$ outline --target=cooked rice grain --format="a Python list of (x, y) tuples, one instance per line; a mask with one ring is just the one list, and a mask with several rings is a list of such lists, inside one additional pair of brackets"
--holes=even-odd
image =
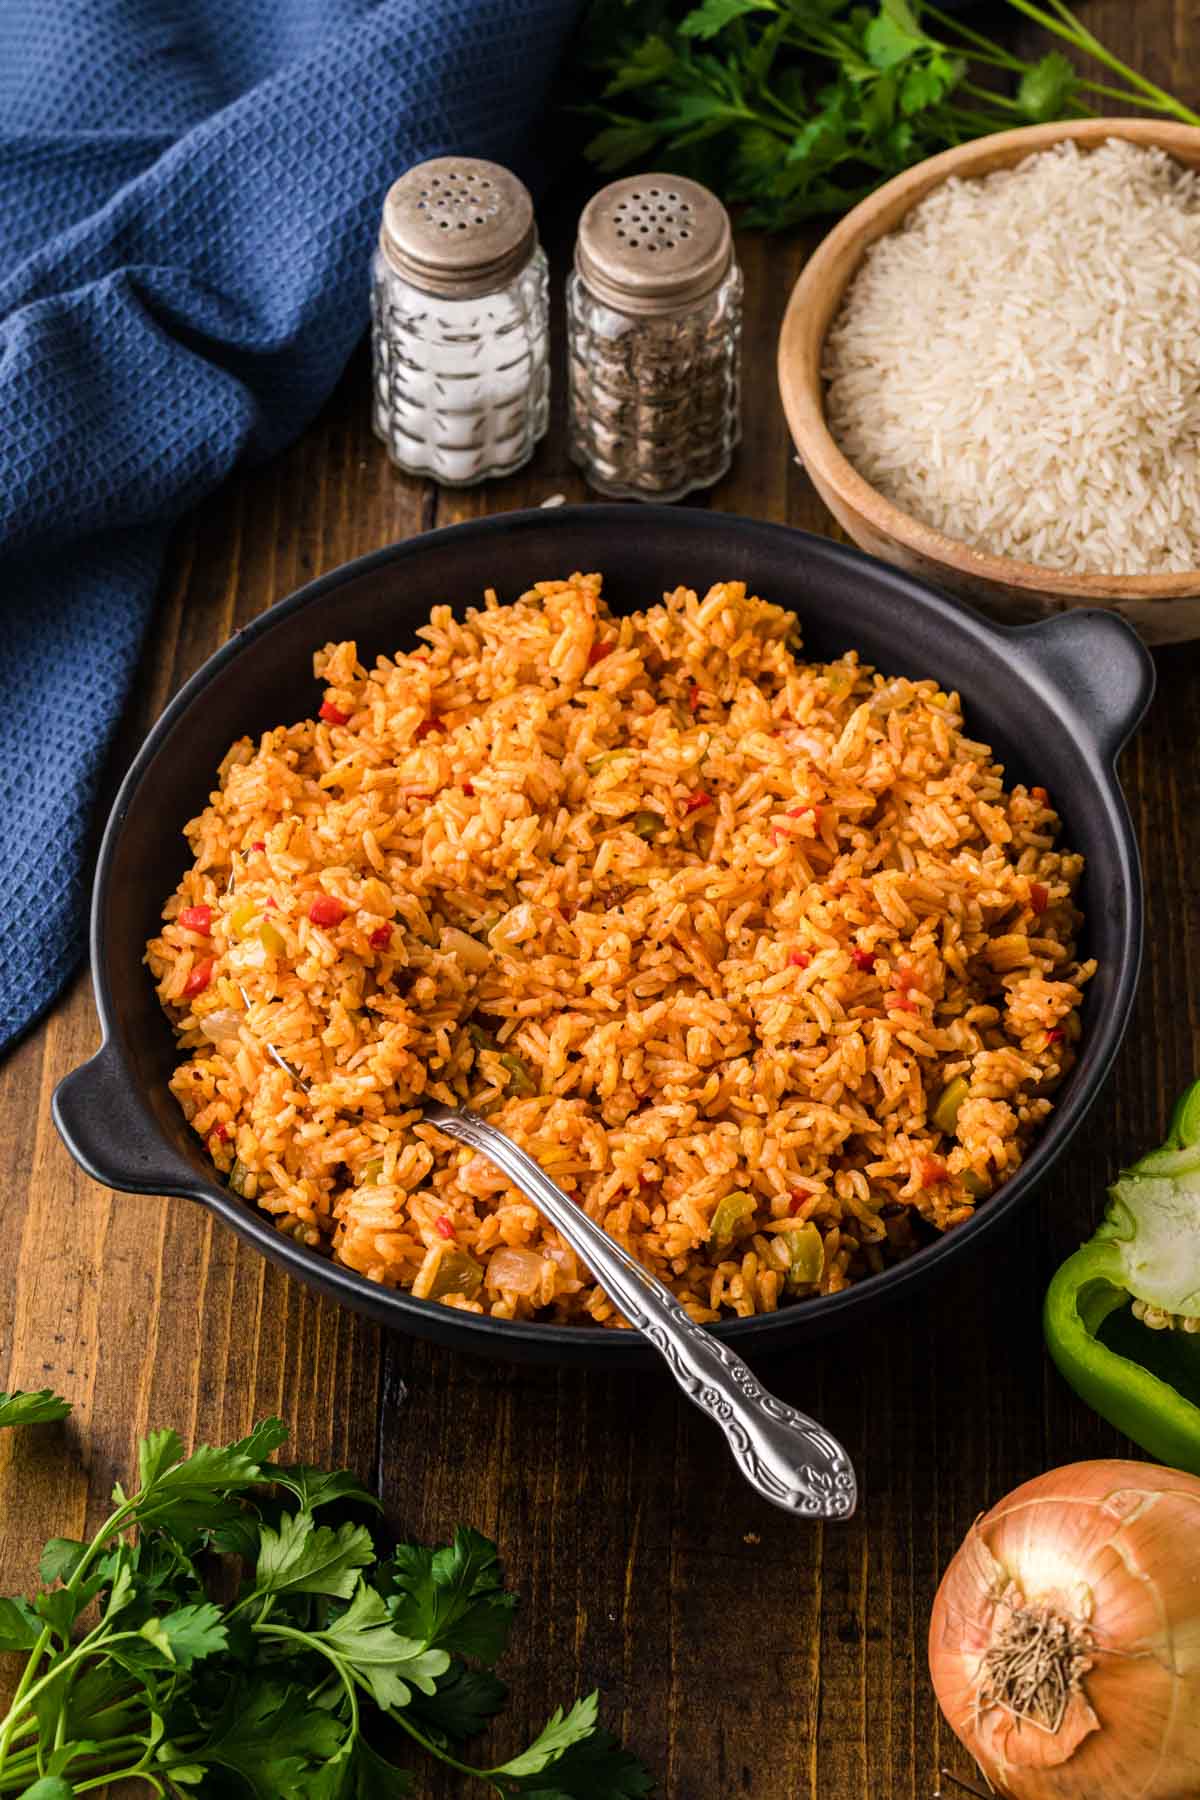
[(849, 290), (824, 347), (828, 423), (841, 449), (867, 481), (909, 515), (974, 548), (1050, 567), (1126, 575), (1200, 569), (1200, 178), (1158, 150), (1111, 139), (1089, 153), (1069, 141), (981, 179), (950, 179), (919, 203), (896, 231), (874, 243)]
[[(194, 857), (146, 954), (184, 1053), (172, 1089), (220, 1169), (286, 1231), (377, 1281), (492, 1315), (620, 1324), (615, 1309), (566, 1245), (490, 1164), (421, 1123), (424, 1095), (484, 1110), (703, 1321), (775, 1310), (788, 1297), (840, 1289), (970, 1216), (976, 1201), (1016, 1170), (1073, 1055), (1084, 966), (1074, 956), (1079, 856), (1055, 848), (1057, 818), (1041, 790), (1006, 789), (989, 749), (964, 735), (958, 696), (864, 668), (852, 653), (829, 665), (800, 662), (796, 617), (723, 583), (702, 598), (683, 588), (629, 618), (608, 615), (597, 576), (574, 576), (458, 618), (438, 606), (417, 650), (362, 667), (353, 643), (330, 644), (314, 658), (327, 713), (232, 746), (207, 809), (185, 828)], [(799, 1280), (791, 1236), (811, 1221), (825, 1250), (819, 1280)], [(951, 1132), (930, 1118), (948, 1083), (968, 1083)], [(345, 917), (324, 926), (309, 916), (315, 899), (340, 901)], [(179, 921), (183, 907), (211, 908), (210, 936)]]

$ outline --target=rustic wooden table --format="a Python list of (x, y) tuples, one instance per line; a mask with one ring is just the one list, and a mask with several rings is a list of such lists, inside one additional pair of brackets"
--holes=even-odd
[[(1043, 1355), (1038, 1310), (1049, 1271), (1089, 1228), (1116, 1162), (1160, 1137), (1167, 1105), (1200, 1061), (1200, 645), (1159, 655), (1159, 697), (1122, 767), (1145, 857), (1148, 957), (1133, 1027), (1093, 1122), (1030, 1212), (985, 1261), (969, 1262), (919, 1303), (896, 1309), (867, 1332), (763, 1368), (778, 1389), (828, 1423), (848, 1446), (862, 1475), (864, 1502), (852, 1525), (813, 1529), (762, 1505), (742, 1483), (715, 1433), (658, 1375), (606, 1375), (482, 1362), (386, 1334), (285, 1279), (188, 1203), (114, 1195), (84, 1178), (58, 1142), (48, 1108), (54, 1084), (96, 1047), (98, 1026), (85, 977), (0, 1068), (0, 1134), (11, 1174), (3, 1205), (8, 1253), (0, 1263), (0, 1387), (53, 1385), (76, 1401), (69, 1425), (4, 1436), (0, 1449), (0, 1593), (25, 1589), (46, 1536), (83, 1534), (148, 1426), (172, 1423), (193, 1438), (226, 1441), (270, 1411), (288, 1420), (299, 1457), (349, 1465), (376, 1487), (394, 1524), (431, 1540), (467, 1520), (497, 1539), (524, 1603), (506, 1671), (514, 1689), (505, 1738), (536, 1728), (555, 1704), (599, 1685), (605, 1719), (658, 1773), (665, 1800), (931, 1800), (943, 1765), (966, 1779), (971, 1765), (941, 1721), (927, 1680), (924, 1638), (938, 1576), (974, 1515), (1021, 1479), (1076, 1458), (1121, 1453), (1122, 1441), (1073, 1399)], [(553, 431), (519, 478), (460, 495), (394, 474), (369, 430), (366, 360), (357, 359), (328, 409), (286, 456), (233, 482), (179, 532), (116, 762), (127, 757), (175, 689), (233, 630), (309, 578), (358, 554), (431, 527), (585, 491), (564, 456), (560, 384)], [(734, 472), (703, 504), (827, 532), (835, 529), (790, 454), (772, 371), (778, 322), (804, 248), (748, 236), (739, 245), (747, 276), (745, 438)], [(1200, 17), (1192, 0), (1090, 5), (1087, 19), (1112, 47), (1193, 103), (1200, 95)], [(464, 1791), (459, 1778), (432, 1776), (419, 1791), (434, 1800)]]

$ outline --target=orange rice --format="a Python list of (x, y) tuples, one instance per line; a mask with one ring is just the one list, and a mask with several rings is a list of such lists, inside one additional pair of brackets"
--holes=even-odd
[(802, 662), (796, 617), (727, 582), (700, 597), (683, 588), (630, 617), (609, 616), (598, 576), (574, 576), (459, 617), (437, 606), (416, 650), (362, 666), (352, 641), (316, 653), (321, 715), (232, 745), (207, 808), (185, 828), (194, 857), (146, 954), (183, 1052), (172, 1089), (223, 1175), (288, 1233), (377, 1281), (493, 1316), (622, 1323), (587, 1270), (495, 1168), (421, 1122), (424, 1095), (485, 1111), (703, 1321), (773, 1310), (789, 1299), (838, 1290), (960, 1222), (1019, 1165), (1073, 1059), (1082, 986), (1095, 966), (1076, 961), (1078, 855), (1056, 848), (1057, 818), (1042, 789), (1006, 788), (990, 749), (965, 735), (958, 695), (865, 668), (852, 652), (830, 664)]

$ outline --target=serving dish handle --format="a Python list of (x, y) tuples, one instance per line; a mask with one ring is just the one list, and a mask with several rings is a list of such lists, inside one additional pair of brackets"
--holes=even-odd
[(110, 1188), (136, 1193), (194, 1196), (195, 1174), (165, 1146), (160, 1128), (140, 1099), (110, 1040), (88, 1061), (67, 1075), (57, 1086), (52, 1099), (52, 1117), (68, 1151), (92, 1178)]
[(1045, 621), (1013, 630), (1011, 636), (1021, 644), (1022, 654), (1044, 674), (1056, 693), (1071, 706), (1079, 726), (1107, 764), (1114, 762), (1146, 711), (1155, 689), (1156, 673), (1152, 657), (1131, 626), (1113, 612), (1078, 607)]

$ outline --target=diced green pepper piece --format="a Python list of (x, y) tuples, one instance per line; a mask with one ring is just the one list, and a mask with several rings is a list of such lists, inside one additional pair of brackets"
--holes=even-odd
[(502, 1053), (498, 1059), (511, 1077), (509, 1084), (510, 1091), (519, 1096), (535, 1095), (538, 1091), (537, 1086), (524, 1062), (517, 1056), (511, 1053)]
[(231, 1190), (244, 1198), (250, 1197), (247, 1192), (248, 1185), (253, 1173), (238, 1158), (232, 1166), (228, 1178), (228, 1184)]
[(818, 1283), (824, 1271), (825, 1259), (824, 1243), (818, 1227), (809, 1220), (796, 1229), (784, 1234), (789, 1251), (789, 1266), (786, 1282), (790, 1289)]
[(360, 1185), (377, 1184), (382, 1180), (384, 1168), (384, 1157), (372, 1157), (362, 1168)]
[(459, 1295), (472, 1300), (483, 1283), (484, 1273), (482, 1266), (466, 1253), (460, 1250), (448, 1249), (442, 1256), (437, 1266), (429, 1292), (429, 1298), (440, 1299), (448, 1295)]
[(637, 835), (647, 840), (654, 839), (664, 824), (663, 816), (651, 810), (640, 810), (634, 816), (632, 828)]
[(477, 1052), (487, 1051), (492, 1052), (498, 1051), (499, 1045), (493, 1035), (475, 1021), (470, 1021), (467, 1026), (467, 1032)]
[(735, 1190), (728, 1194), (718, 1203), (710, 1223), (709, 1248), (722, 1249), (729, 1247), (742, 1230), (753, 1218), (756, 1208), (755, 1197), (745, 1190)]
[(264, 920), (259, 929), (260, 940), (268, 953), (274, 956), (279, 956), (283, 954), (286, 948), (286, 943), (282, 934), (272, 922)]
[(979, 1199), (987, 1195), (990, 1190), (990, 1186), (986, 1178), (971, 1170), (967, 1170), (961, 1177), (963, 1185), (967, 1192), (972, 1198)]
[(595, 776), (602, 769), (621, 756), (626, 753), (619, 749), (613, 749), (598, 754), (588, 759), (585, 766), (589, 775)]
[(969, 1092), (969, 1082), (964, 1076), (956, 1076), (945, 1087), (933, 1111), (932, 1122), (939, 1131), (948, 1134), (954, 1131), (959, 1110)]

